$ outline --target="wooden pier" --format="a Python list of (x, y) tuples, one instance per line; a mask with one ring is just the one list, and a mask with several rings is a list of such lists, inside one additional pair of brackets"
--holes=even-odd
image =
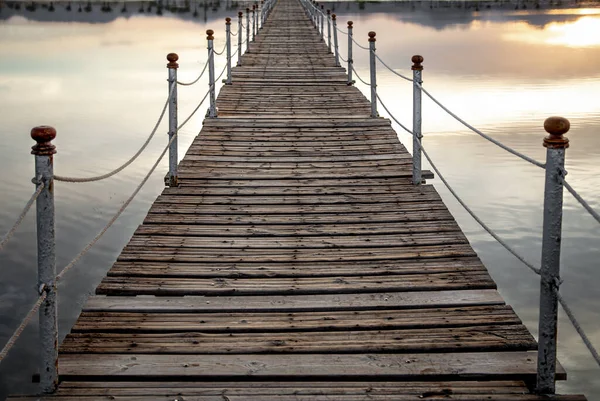
[[(483, 400), (528, 401), (549, 399), (531, 394), (536, 372), (536, 342), (509, 305), (505, 304), (490, 276), (432, 185), (411, 185), (411, 157), (386, 119), (370, 117), (370, 104), (355, 86), (348, 86), (345, 70), (338, 66), (296, 0), (281, 0), (233, 74), (233, 85), (223, 86), (217, 101), (219, 118), (205, 120), (202, 130), (179, 165), (179, 187), (166, 188), (85, 307), (60, 349), (59, 368), (61, 383), (55, 395), (43, 397), (14, 397), (10, 400), (216, 400)], [(583, 401), (584, 396), (555, 396), (553, 400)], [(566, 378), (561, 367), (557, 378)]]

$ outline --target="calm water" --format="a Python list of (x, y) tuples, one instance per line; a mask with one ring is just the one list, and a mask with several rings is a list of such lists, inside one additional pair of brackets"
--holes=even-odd
[[(31, 127), (44, 123), (58, 128), (56, 174), (84, 176), (106, 172), (133, 155), (150, 131), (166, 98), (166, 53), (176, 51), (180, 56), (180, 80), (193, 80), (206, 60), (205, 29), (215, 29), (217, 50), (223, 46), (225, 16), (234, 17), (242, 4), (220, 2), (191, 6), (189, 12), (148, 11), (148, 4), (129, 3), (125, 12), (115, 3), (111, 12), (101, 12), (98, 4), (89, 12), (77, 12), (78, 2), (69, 13), (61, 3), (51, 12), (40, 5), (33, 11), (0, 8), (0, 108), (2, 115), (2, 140), (0, 144), (0, 233), (4, 235), (32, 192), (33, 158), (29, 153)], [(541, 161), (544, 157), (542, 122), (549, 115), (562, 115), (572, 120), (571, 145), (567, 152), (568, 181), (596, 208), (600, 208), (600, 102), (600, 9), (585, 8), (543, 9), (522, 9), (508, 3), (494, 8), (438, 7), (425, 3), (331, 3), (342, 29), (353, 19), (355, 37), (366, 45), (367, 31), (377, 30), (377, 53), (399, 72), (410, 74), (410, 57), (416, 53), (425, 56), (424, 86), (457, 114), (503, 142)], [(530, 261), (539, 264), (542, 220), (543, 171), (509, 154), (464, 129), (430, 101), (424, 100), (424, 144), (450, 182), (481, 217)], [(56, 184), (58, 268), (64, 266), (90, 241), (126, 199), (167, 143), (164, 126), (145, 154), (122, 174), (97, 184)], [(562, 292), (576, 312), (592, 340), (600, 347), (600, 271), (600, 228), (567, 193), (565, 200)], [(166, 167), (164, 162), (123, 216), (60, 285), (60, 317), (61, 337), (69, 330), (81, 308), (162, 189)], [(437, 180), (433, 181), (498, 284), (501, 293), (535, 334), (537, 330), (538, 279), (478, 227)], [(35, 298), (36, 267), (34, 221), (32, 213), (0, 256), (0, 344), (4, 344)], [(570, 378), (559, 390), (586, 393), (590, 400), (600, 399), (600, 371), (567, 321), (561, 314), (559, 356)], [(36, 325), (31, 325), (7, 359), (0, 366), (0, 399), (7, 393), (36, 391), (29, 378), (37, 369)], [(401, 121), (411, 124), (411, 85), (379, 67), (378, 84), (382, 99)], [(206, 91), (206, 83), (180, 90), (180, 116), (187, 116)], [(186, 149), (201, 126), (203, 111), (193, 118), (180, 137), (181, 149)], [(355, 49), (355, 64), (361, 77), (368, 77), (367, 52)], [(410, 138), (399, 129), (400, 139), (410, 147)], [(341, 35), (341, 53), (346, 55), (346, 39)]]

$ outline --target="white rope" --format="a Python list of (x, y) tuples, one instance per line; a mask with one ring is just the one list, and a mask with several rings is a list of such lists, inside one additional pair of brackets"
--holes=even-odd
[(160, 162), (175, 139), (177, 137), (179, 129), (183, 127), (187, 123), (200, 107), (203, 102), (204, 102), (210, 91), (205, 94), (203, 99), (189, 117), (179, 126), (167, 145), (160, 155), (159, 157), (148, 173), (131, 195), (124, 203), (114, 216), (87, 246), (67, 265), (63, 268), (61, 272), (57, 274), (56, 281), (59, 281), (93, 246), (106, 232), (120, 216), (133, 200), (148, 180), (157, 167)]
[(187, 83), (185, 83), (178, 81), (177, 82), (178, 85), (186, 86), (190, 86), (193, 85), (199, 81), (205, 72), (208, 65), (208, 60), (207, 60), (200, 74), (194, 81)]
[(457, 194), (449, 184), (437, 168), (421, 144), (420, 146), (423, 153), (440, 180), (441, 180), (450, 192), (455, 198), (479, 225), (483, 228), (497, 241), (514, 256), (535, 273), (539, 275), (540, 273), (540, 269), (535, 267), (523, 258), (506, 243), (478, 217), (475, 214)]
[(394, 116), (388, 109), (384, 103), (379, 96), (378, 92), (377, 94), (376, 92), (376, 96), (379, 101), (381, 105), (394, 121), (402, 128), (408, 133), (412, 136), (414, 136), (413, 132), (406, 127), (395, 118)]
[[(192, 118), (201, 106), (210, 92), (210, 88), (209, 90), (202, 99), (197, 106), (192, 112), (184, 121), (177, 129), (177, 134), (181, 128), (186, 125), (188, 121)], [(212, 88), (215, 85), (211, 85), (211, 90)]]
[(226, 48), (227, 44), (225, 44), (223, 48), (220, 52), (215, 51), (213, 47), (213, 53), (214, 53), (218, 55), (222, 55), (224, 52)]
[(349, 34), (348, 33), (347, 31), (344, 31), (339, 28), (336, 26), (336, 29), (341, 33), (345, 35)]
[(359, 44), (354, 38), (355, 37), (351, 37), (352, 41), (360, 48), (365, 50), (369, 50), (370, 52), (370, 47), (365, 47)]
[(239, 51), (239, 48), (237, 48), (235, 52), (232, 54), (231, 53), (230, 60), (235, 56), (236, 56)]
[(465, 126), (484, 138), (510, 153), (532, 164), (545, 169), (545, 164), (539, 162), (509, 147), (503, 144), (491, 137), (483, 133), (472, 126), (457, 116), (444, 106), (436, 99), (424, 88), (418, 83), (415, 84), (435, 103), (439, 106), (450, 115)]
[(571, 309), (558, 291), (557, 291), (556, 295), (559, 302), (563, 308), (572, 324), (590, 352), (596, 362), (600, 367), (600, 356), (595, 348), (587, 336)]
[(231, 35), (233, 36), (237, 36), (239, 33), (239, 28), (237, 33), (236, 31), (235, 33), (231, 31), (230, 32)]
[(217, 78), (215, 78), (215, 82), (217, 82), (223, 75), (227, 67), (227, 66), (226, 64)]
[(161, 113), (159, 118), (154, 127), (150, 135), (140, 149), (136, 153), (136, 154), (125, 163), (116, 169), (108, 173), (99, 176), (84, 178), (65, 177), (65, 176), (54, 175), (54, 179), (58, 181), (77, 183), (84, 183), (88, 182), (99, 181), (110, 177), (118, 173), (124, 169), (136, 160), (139, 156), (146, 148), (154, 136), (165, 114), (168, 105), (173, 93), (174, 89), (177, 85), (172, 85), (167, 99)]
[(0, 363), (4, 359), (20, 337), (22, 333), (28, 324), (39, 309), (41, 305), (45, 300), (47, 296), (47, 294), (44, 290), (36, 302), (32, 307), (13, 334), (9, 339), (5, 345), (0, 353)]
[(347, 61), (349, 60), (344, 59), (342, 55), (341, 56), (341, 52), (338, 52), (338, 57), (345, 63), (349, 62)]
[(561, 175), (562, 184), (573, 196), (590, 214), (596, 221), (600, 223), (600, 216), (571, 186)]
[(368, 86), (372, 85), (371, 84), (367, 82), (364, 81), (359, 75), (356, 71), (353, 65), (352, 64), (352, 69), (354, 73), (354, 74), (359, 80), (360, 81), (364, 84)]
[(388, 70), (401, 78), (410, 82), (414, 82), (414, 80), (401, 74), (397, 72), (386, 64), (374, 51), (373, 53), (375, 56)]
[(44, 182), (40, 182), (40, 184), (30, 199), (26, 204), (24, 208), (21, 213), (12, 227), (2, 239), (0, 242), (0, 252), (5, 245), (12, 237), (17, 229), (20, 225), (24, 219), (29, 210), (33, 204), (39, 196), (45, 186)]

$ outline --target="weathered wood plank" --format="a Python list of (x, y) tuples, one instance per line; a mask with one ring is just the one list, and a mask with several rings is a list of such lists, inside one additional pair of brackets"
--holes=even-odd
[[(460, 378), (475, 378), (479, 380), (506, 379), (534, 379), (536, 374), (537, 356), (535, 352), (513, 351), (509, 352), (418, 354), (305, 354), (294, 355), (294, 363), (290, 364), (289, 355), (194, 355), (92, 354), (76, 355), (64, 354), (59, 357), (59, 374), (63, 379), (112, 376), (116, 378), (122, 377), (171, 380), (179, 378), (231, 379), (235, 378), (274, 379), (278, 378), (311, 379), (324, 378), (328, 380), (337, 379), (386, 380), (443, 379), (451, 377)], [(559, 364), (557, 372), (558, 377), (565, 377), (564, 369)]]
[(353, 311), (380, 309), (453, 307), (472, 305), (503, 305), (504, 301), (496, 290), (443, 290), (435, 291), (347, 294), (294, 295), (263, 297), (233, 296), (212, 297), (204, 296), (169, 297), (137, 296), (133, 297), (99, 296), (91, 296), (83, 307), (83, 311), (158, 312), (195, 312), (199, 313), (206, 312), (275, 312), (286, 311), (291, 312), (338, 311), (342, 310)]

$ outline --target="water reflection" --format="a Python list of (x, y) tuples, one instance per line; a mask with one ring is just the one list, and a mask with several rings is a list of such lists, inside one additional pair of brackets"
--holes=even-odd
[[(58, 129), (56, 165), (57, 174), (85, 176), (104, 173), (132, 155), (150, 132), (167, 94), (165, 56), (171, 50), (180, 53), (180, 80), (191, 81), (198, 75), (206, 58), (205, 29), (215, 29), (216, 48), (224, 46), (224, 17), (233, 17), (246, 4), (231, 2), (170, 2), (58, 2), (41, 4), (6, 2), (0, 10), (0, 53), (10, 56), (0, 58), (0, 108), (4, 117), (0, 147), (0, 170), (10, 173), (0, 175), (0, 196), (0, 233), (5, 232), (33, 190), (29, 131), (33, 125), (50, 124)], [(410, 57), (415, 53), (425, 55), (424, 86), (460, 116), (505, 143), (541, 161), (543, 157), (541, 122), (550, 114), (564, 115), (572, 120), (571, 147), (567, 152), (568, 179), (596, 208), (600, 208), (600, 176), (597, 162), (600, 156), (600, 106), (595, 100), (600, 92), (600, 52), (598, 45), (599, 9), (571, 8), (551, 9), (548, 1), (534, 2), (437, 2), (330, 3), (343, 30), (346, 20), (354, 20), (354, 37), (366, 44), (368, 30), (377, 29), (377, 53), (396, 70), (410, 75)], [(514, 158), (466, 130), (432, 103), (424, 101), (425, 146), (466, 201), (494, 228), (530, 261), (540, 262), (542, 171)], [(109, 181), (81, 186), (57, 185), (58, 267), (63, 266), (96, 234), (127, 197), (167, 142), (164, 126), (146, 154), (126, 171)], [(596, 306), (600, 296), (600, 277), (596, 268), (600, 257), (599, 230), (572, 199), (566, 198), (563, 252), (564, 291), (595, 343), (600, 344), (600, 318)], [(160, 190), (166, 166), (162, 167), (113, 229), (67, 278), (60, 290), (61, 336), (69, 329), (86, 298), (104, 275)], [(506, 297), (532, 332), (536, 332), (538, 281), (484, 233), (440, 187), (449, 206)], [(33, 219), (31, 215), (5, 251), (0, 254), (0, 344), (6, 340), (33, 300), (32, 284), (36, 281)], [(560, 358), (570, 374), (570, 391), (585, 391), (590, 399), (600, 399), (598, 372), (566, 321), (561, 321)], [(36, 334), (33, 325), (6, 362), (0, 365), (0, 399), (8, 391), (31, 391), (28, 375), (36, 371)], [(378, 83), (381, 97), (402, 122), (411, 122), (411, 86), (379, 66)], [(180, 114), (186, 117), (206, 91), (206, 82), (180, 91)], [(184, 150), (200, 127), (202, 116), (198, 114), (180, 140)], [(368, 55), (356, 49), (354, 56), (359, 74), (368, 78)], [(401, 138), (410, 148), (411, 140), (398, 129)], [(341, 39), (341, 52), (345, 54), (346, 41)]]

